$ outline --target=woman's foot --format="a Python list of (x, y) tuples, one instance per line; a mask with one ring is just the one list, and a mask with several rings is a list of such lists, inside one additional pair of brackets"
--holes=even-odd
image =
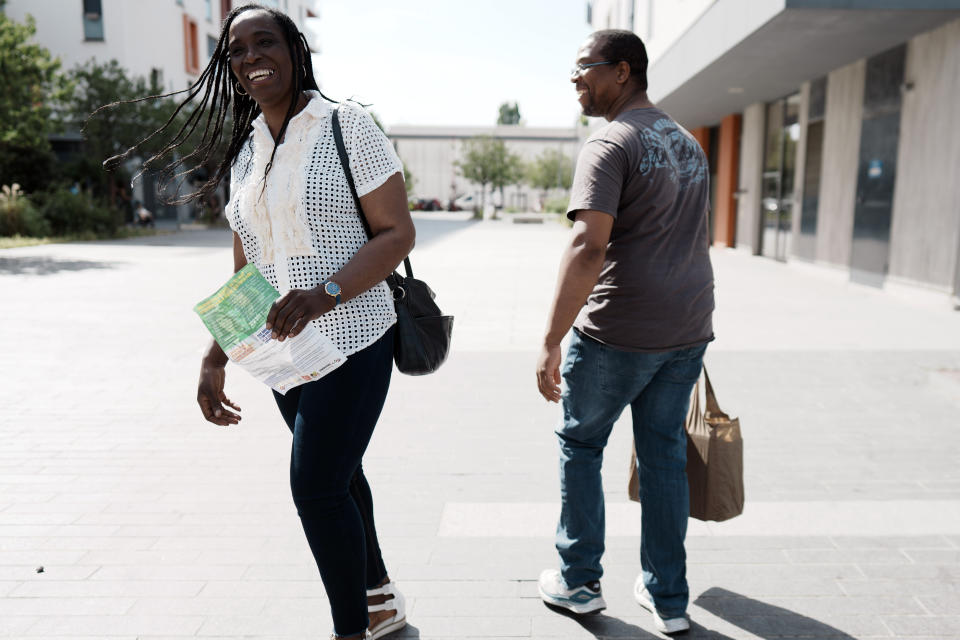
[(406, 625), (404, 599), (402, 595), (390, 581), (388, 576), (378, 586), (373, 589), (368, 590), (369, 631), (373, 640), (381, 638), (400, 629)]

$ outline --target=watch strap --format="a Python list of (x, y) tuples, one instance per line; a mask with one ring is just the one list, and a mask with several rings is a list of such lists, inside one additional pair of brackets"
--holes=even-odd
[[(321, 285), (325, 294), (329, 296), (335, 300), (335, 306), (341, 304), (341, 294), (339, 291), (343, 291), (342, 290), (339, 285), (335, 283), (328, 279), (324, 281)], [(327, 289), (327, 284), (333, 284), (338, 287), (338, 293), (334, 294), (330, 293)]]

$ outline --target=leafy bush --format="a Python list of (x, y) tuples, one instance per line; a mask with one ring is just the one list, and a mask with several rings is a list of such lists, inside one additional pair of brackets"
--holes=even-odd
[(554, 197), (546, 200), (544, 204), (544, 209), (546, 212), (557, 213), (566, 213), (569, 202), (569, 198), (561, 197)]
[(99, 203), (85, 193), (74, 193), (64, 188), (60, 188), (50, 192), (37, 194), (36, 198), (44, 219), (48, 222), (54, 235), (78, 234), (85, 232), (91, 232), (99, 236), (114, 235), (120, 223), (120, 217), (118, 212)]
[(42, 237), (50, 234), (50, 228), (37, 209), (24, 195), (17, 183), (10, 186), (3, 185), (0, 191), (0, 236), (18, 236)]

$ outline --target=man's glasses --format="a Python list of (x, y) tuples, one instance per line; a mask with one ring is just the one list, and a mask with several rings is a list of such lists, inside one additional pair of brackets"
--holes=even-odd
[(571, 69), (570, 73), (571, 77), (576, 77), (582, 74), (586, 70), (591, 67), (610, 64), (615, 64), (615, 61), (599, 61), (601, 62), (585, 63), (577, 63), (575, 67)]

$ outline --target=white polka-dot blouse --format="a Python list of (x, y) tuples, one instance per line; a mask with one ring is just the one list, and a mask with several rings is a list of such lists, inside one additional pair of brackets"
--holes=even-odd
[[(310, 289), (320, 284), (342, 268), (367, 239), (338, 156), (331, 127), (332, 108), (318, 93), (310, 90), (308, 105), (290, 121), (283, 141), (278, 147), (264, 187), (263, 177), (273, 149), (273, 139), (262, 115), (253, 122), (253, 133), (235, 160), (231, 174), (231, 197), (226, 209), (227, 220), (240, 238), (247, 261), (255, 266), (281, 294), (293, 289)], [(338, 113), (356, 190), (361, 197), (382, 185), (393, 174), (402, 172), (402, 164), (386, 136), (363, 108), (342, 102)], [(392, 296), (385, 281), (339, 305), (313, 322), (347, 357), (376, 341), (396, 320)]]

